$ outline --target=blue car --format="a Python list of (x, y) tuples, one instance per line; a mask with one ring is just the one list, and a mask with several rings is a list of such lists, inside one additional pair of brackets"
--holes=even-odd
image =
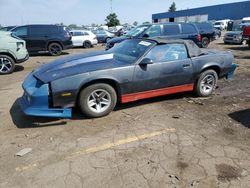
[(43, 65), (30, 73), (23, 83), (24, 94), (20, 101), (21, 108), (25, 114), (35, 116), (58, 117), (70, 118), (72, 115), (72, 107), (79, 107), (83, 114), (93, 118), (105, 116), (113, 110), (117, 103), (126, 103), (147, 98), (188, 91), (194, 91), (198, 96), (205, 97), (210, 96), (216, 87), (218, 79), (224, 77), (231, 79), (237, 66), (233, 62), (233, 56), (231, 52), (218, 51), (212, 50), (201, 50), (193, 41), (177, 40), (169, 40), (158, 38), (151, 39), (130, 39), (124, 41), (107, 51), (103, 51), (87, 54), (72, 56), (57, 60), (51, 63)]

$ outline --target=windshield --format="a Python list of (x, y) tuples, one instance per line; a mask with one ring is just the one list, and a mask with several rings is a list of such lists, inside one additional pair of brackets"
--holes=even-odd
[(126, 34), (124, 35), (127, 37), (135, 37), (142, 33), (143, 32), (148, 28), (151, 27), (149, 25), (147, 26), (139, 26), (133, 29)]
[(232, 31), (243, 31), (244, 25), (234, 25), (232, 29)]
[(115, 59), (121, 61), (131, 64), (133, 63), (141, 57), (149, 48), (155, 44), (155, 42), (151, 41), (147, 41), (138, 39), (136, 40), (126, 40), (116, 45), (107, 52), (112, 53), (113, 53)]

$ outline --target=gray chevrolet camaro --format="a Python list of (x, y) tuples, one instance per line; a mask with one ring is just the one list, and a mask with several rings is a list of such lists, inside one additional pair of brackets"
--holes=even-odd
[(199, 96), (205, 97), (211, 95), (216, 86), (218, 79), (224, 77), (231, 79), (237, 66), (233, 62), (233, 56), (231, 52), (206, 49), (200, 49), (192, 41), (186, 40), (167, 40), (160, 38), (152, 39), (129, 39), (118, 44), (108, 51), (104, 51), (67, 57), (42, 66), (31, 72), (27, 77), (23, 83), (24, 94), (20, 101), (21, 107), (25, 114), (36, 116), (59, 117), (68, 118), (72, 116), (71, 108), (75, 107), (79, 107), (85, 116), (94, 117), (101, 117), (107, 115), (113, 110), (117, 103), (126, 103), (147, 98), (188, 91), (193, 91)]

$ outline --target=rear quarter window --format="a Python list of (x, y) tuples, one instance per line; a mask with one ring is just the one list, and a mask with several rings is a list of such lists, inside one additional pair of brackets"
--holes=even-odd
[(188, 24), (183, 24), (181, 25), (182, 31), (182, 33), (185, 34), (197, 33), (197, 31), (194, 25)]
[(163, 28), (163, 33), (164, 37), (166, 35), (175, 35), (180, 34), (180, 32), (179, 25), (164, 25)]

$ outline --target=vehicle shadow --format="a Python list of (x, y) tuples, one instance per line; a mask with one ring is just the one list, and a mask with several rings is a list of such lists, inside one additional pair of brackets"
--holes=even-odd
[(10, 113), (12, 120), (12, 121), (18, 129), (19, 128), (37, 128), (51, 126), (57, 126), (66, 125), (67, 123), (64, 119), (56, 118), (37, 117), (27, 116), (24, 114), (19, 106), (19, 99), (17, 99), (14, 103), (10, 109), (9, 113)]
[(24, 67), (21, 65), (15, 65), (15, 69), (14, 72), (19, 72), (24, 70)]
[[(49, 56), (54, 57), (52, 56), (47, 52), (42, 52), (40, 53), (32, 53), (28, 54), (31, 56), (29, 57), (43, 56)], [(67, 55), (71, 54), (67, 52), (62, 52), (60, 56), (58, 56), (58, 57), (66, 55)]]
[(227, 115), (236, 121), (240, 123), (244, 126), (248, 128), (250, 128), (250, 109), (244, 109), (246, 110), (237, 111), (229, 114)]
[[(38, 128), (50, 126), (58, 126), (67, 125), (67, 120), (62, 118), (37, 117), (29, 116), (25, 115), (22, 111), (19, 105), (19, 99), (21, 98), (18, 98), (11, 107), (9, 112), (11, 116), (13, 122), (17, 128)], [(158, 97), (147, 99), (137, 101), (124, 104), (119, 104), (115, 107), (114, 111), (118, 111), (144, 105), (170, 100), (179, 99), (187, 97), (194, 97), (193, 93), (191, 92), (184, 92), (186, 93), (181, 93), (169, 95)], [(72, 120), (85, 120), (92, 119), (83, 115), (79, 109), (77, 108), (73, 108), (71, 121)]]
[(228, 47), (227, 48), (227, 49), (241, 51), (250, 51), (250, 50), (248, 46), (240, 45), (242, 46)]

